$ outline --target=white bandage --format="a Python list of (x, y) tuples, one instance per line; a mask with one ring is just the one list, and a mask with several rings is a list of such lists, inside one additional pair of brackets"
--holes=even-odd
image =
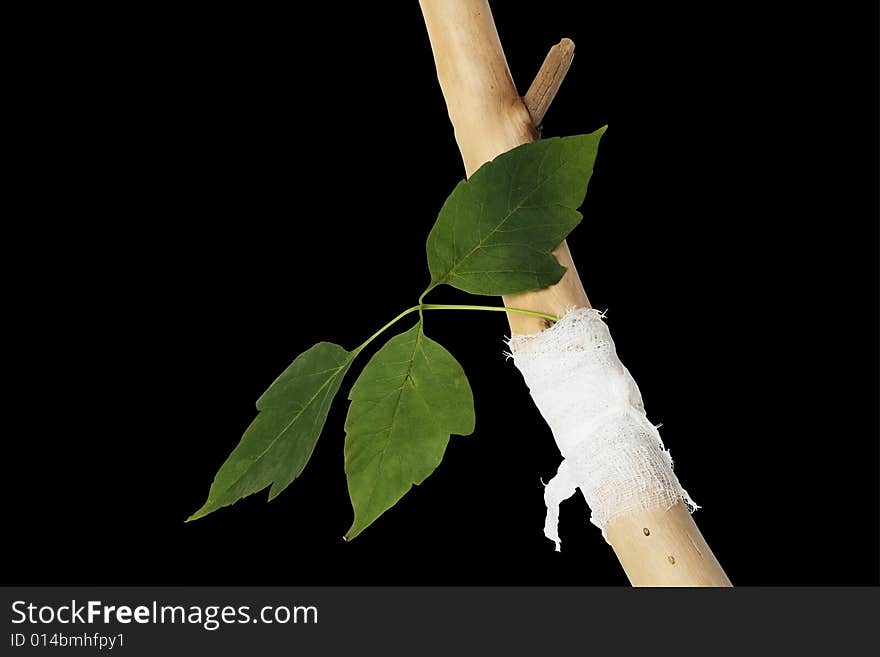
[(540, 333), (514, 336), (509, 342), (512, 358), (527, 383), (535, 403), (550, 427), (563, 458), (556, 475), (545, 487), (546, 518), (544, 534), (560, 547), (558, 528), (559, 504), (580, 488), (592, 512), (590, 520), (604, 532), (608, 522), (617, 517), (655, 508), (668, 508), (683, 500), (692, 510), (697, 508), (672, 471), (672, 461), (655, 427), (647, 420), (638, 386), (620, 361), (602, 314), (593, 309), (576, 309), (570, 311), (552, 327)]

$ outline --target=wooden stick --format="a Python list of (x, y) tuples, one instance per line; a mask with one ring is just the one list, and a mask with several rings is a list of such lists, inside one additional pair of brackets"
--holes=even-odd
[(700, 532), (687, 508), (680, 502), (668, 510), (660, 508), (627, 516), (610, 522), (606, 528), (608, 538), (632, 586), (695, 586), (728, 587), (731, 583)]
[(531, 116), (533, 124), (539, 132), (545, 115), (550, 105), (554, 99), (571, 65), (574, 55), (575, 46), (571, 39), (565, 38), (551, 48), (536, 76), (523, 98), (525, 104)]
[[(530, 113), (517, 92), (511, 77), (487, 0), (420, 0), (440, 83), (468, 176), (485, 162), (510, 149), (535, 139), (537, 135)], [(680, 504), (668, 509), (636, 514), (609, 523), (606, 532), (613, 548), (633, 585), (686, 586), (724, 586), (730, 583), (686, 509)], [(553, 253), (567, 270), (560, 282), (544, 290), (504, 297), (505, 305), (561, 316), (571, 307), (589, 307), (589, 302), (565, 241)], [(536, 93), (535, 111), (548, 106), (553, 94), (549, 92), (563, 78), (562, 67), (552, 63)], [(537, 332), (545, 327), (543, 320), (507, 313), (514, 334)]]
[[(515, 147), (532, 141), (537, 136), (529, 112), (514, 86), (488, 4), (485, 0), (420, 0), (433, 51), (438, 77), (468, 177), (484, 163)], [(565, 241), (553, 253), (567, 270), (560, 282), (548, 289), (503, 297), (505, 305), (560, 316), (573, 307), (591, 307)], [(507, 317), (513, 334), (535, 333), (546, 328), (546, 320), (508, 313)]]

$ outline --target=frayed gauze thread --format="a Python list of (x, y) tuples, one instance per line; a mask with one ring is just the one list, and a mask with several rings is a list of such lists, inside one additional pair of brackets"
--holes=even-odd
[(557, 552), (561, 547), (558, 531), (559, 504), (580, 489), (591, 510), (591, 522), (600, 528), (606, 539), (605, 528), (613, 519), (636, 512), (658, 508), (668, 509), (682, 500), (693, 511), (698, 507), (682, 487), (673, 471), (673, 462), (655, 426), (648, 421), (638, 385), (619, 359), (603, 314), (594, 309), (571, 309), (549, 329), (535, 334), (514, 336), (508, 342), (511, 357), (524, 378), (535, 403), (550, 427), (563, 458), (555, 477), (546, 484), (544, 494), (547, 511), (544, 533), (555, 542)]

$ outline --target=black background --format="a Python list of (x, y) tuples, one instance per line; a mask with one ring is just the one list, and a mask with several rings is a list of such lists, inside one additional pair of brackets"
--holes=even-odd
[[(469, 438), (453, 437), (439, 470), (349, 545), (341, 540), (352, 519), (341, 459), (348, 376), (305, 474), (271, 504), (261, 493), (193, 524), (182, 521), (203, 502), (214, 473), (254, 415), (254, 401), (296, 354), (321, 339), (352, 347), (416, 298), (427, 282), (423, 242), (443, 200), (463, 173), (417, 3), (327, 3), (304, 10), (129, 10), (123, 14), (43, 13), (16, 24), (22, 43), (11, 58), (20, 120), (11, 126), (24, 145), (10, 181), (18, 199), (6, 240), (11, 361), (23, 357), (25, 367), (8, 375), (13, 389), (4, 463), (6, 580), (11, 584), (624, 584), (625, 576), (578, 498), (561, 509), (562, 554), (543, 537), (542, 477), (552, 476), (561, 458), (516, 369), (502, 357), (503, 314), (433, 313), (427, 331), (460, 358), (474, 390), (478, 430)], [(684, 485), (702, 507), (695, 519), (735, 584), (878, 584), (877, 272), (877, 16), (848, 15), (846, 9), (748, 6), (686, 8), (550, 1), (539, 4), (496, 2), (493, 11), (515, 81), (523, 92), (550, 46), (566, 35), (578, 44), (574, 65), (545, 121), (545, 136), (590, 132), (608, 123), (580, 225), (568, 240), (592, 304), (605, 310), (622, 359), (641, 386), (650, 419), (659, 423)], [(445, 289), (434, 299), (460, 303), (468, 297)]]

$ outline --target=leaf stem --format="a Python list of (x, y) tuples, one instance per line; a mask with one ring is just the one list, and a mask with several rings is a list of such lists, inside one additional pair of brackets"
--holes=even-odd
[(383, 326), (353, 351), (356, 355), (367, 346), (376, 338), (402, 318), (413, 312), (420, 311), (422, 307), (420, 304), (409, 308), (403, 311)]
[(558, 317), (548, 314), (529, 310), (499, 306), (463, 305), (433, 304), (422, 304), (422, 308), (426, 310), (474, 310), (485, 311), (506, 312), (536, 317), (545, 319), (554, 322), (558, 321)]
[(494, 306), (449, 304), (426, 304), (420, 303), (403, 311), (383, 326), (358, 347), (353, 350), (353, 354), (358, 354), (385, 331), (405, 316), (417, 311), (421, 314), (423, 310), (462, 310), (508, 312), (541, 318), (553, 322), (559, 321), (557, 317), (549, 314), (524, 309)]

